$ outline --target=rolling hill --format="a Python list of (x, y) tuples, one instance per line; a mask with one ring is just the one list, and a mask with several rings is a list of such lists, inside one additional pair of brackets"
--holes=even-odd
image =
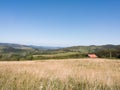
[(105, 45), (97, 46), (93, 45), (89, 46), (80, 46), (66, 47), (62, 48), (58, 47), (48, 47), (40, 46), (28, 45), (24, 45), (8, 43), (0, 43), (0, 59), (6, 60), (7, 59), (15, 59), (16, 61), (16, 57), (20, 59), (53, 59), (70, 58), (82, 58), (87, 56), (87, 54), (91, 53), (95, 53), (98, 57), (105, 58), (120, 58), (120, 45)]
[(65, 51), (79, 52), (84, 53), (95, 53), (96, 51), (107, 50), (120, 50), (120, 45), (103, 45), (99, 46), (92, 45), (88, 46), (77, 46), (69, 47), (62, 49)]
[(20, 50), (25, 50), (30, 51), (28, 50), (32, 51), (30, 50), (37, 50), (35, 49), (40, 50), (50, 50), (59, 49), (61, 47), (54, 47), (46, 46), (42, 46), (28, 45), (15, 44), (11, 43), (0, 43), (0, 51), (3, 50), (4, 52), (4, 50), (8, 51), (6, 50), (10, 51), (11, 49), (11, 51)]

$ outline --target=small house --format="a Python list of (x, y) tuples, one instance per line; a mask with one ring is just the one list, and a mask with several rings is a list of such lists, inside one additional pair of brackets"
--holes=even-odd
[(96, 58), (99, 57), (95, 54), (88, 54), (88, 57), (91, 58)]

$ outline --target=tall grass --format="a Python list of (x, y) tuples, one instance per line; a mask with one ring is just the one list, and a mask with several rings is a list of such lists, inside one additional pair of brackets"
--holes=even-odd
[(113, 60), (93, 59), (81, 59), (77, 60), (73, 59), (75, 60), (58, 60), (60, 61), (55, 60), (51, 60), (35, 61), (18, 61), (8, 62), (0, 62), (0, 90), (120, 90), (120, 61), (118, 60)]

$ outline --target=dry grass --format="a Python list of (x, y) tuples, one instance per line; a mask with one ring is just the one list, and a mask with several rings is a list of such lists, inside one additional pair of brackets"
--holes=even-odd
[(118, 60), (113, 60), (95, 59), (72, 59), (68, 60), (53, 60), (33, 61), (18, 61), (4, 62), (0, 62), (0, 90), (120, 90), (120, 61)]

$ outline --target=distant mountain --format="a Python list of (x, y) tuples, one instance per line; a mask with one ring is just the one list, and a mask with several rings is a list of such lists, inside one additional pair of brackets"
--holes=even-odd
[(15, 49), (31, 49), (31, 47), (26, 45), (17, 44), (9, 43), (0, 43), (0, 47), (11, 47)]
[(35, 49), (44, 50), (49, 50), (60, 49), (62, 47), (58, 47), (46, 46), (39, 46), (32, 45), (28, 46), (31, 47)]
[(0, 43), (0, 49), (4, 49), (7, 48), (5, 49), (10, 48), (14, 49), (27, 50), (32, 50), (36, 49), (41, 50), (47, 50), (60, 49), (60, 47), (54, 47), (46, 46), (42, 46), (28, 45), (23, 45), (19, 44), (7, 43)]
[(66, 47), (65, 48), (57, 47), (43, 46), (28, 45), (15, 44), (11, 43), (0, 43), (0, 52), (2, 52), (6, 51), (6, 53), (8, 49), (9, 53), (11, 51), (15, 52), (15, 51), (19, 52), (18, 51), (22, 52), (20, 51), (30, 51), (39, 50), (37, 51), (42, 50), (53, 50), (58, 52), (62, 52), (60, 51), (65, 52), (76, 52), (87, 53), (91, 53), (101, 50), (108, 50), (108, 49), (112, 50), (110, 49), (115, 50), (120, 50), (120, 45), (104, 45), (98, 46), (94, 45), (86, 46), (80, 46)]
[[(58, 47), (40, 46), (28, 45), (24, 45), (9, 43), (0, 43), (0, 60), (10, 60), (8, 59), (15, 60), (13, 59), (18, 60), (18, 58), (21, 59), (29, 60), (30, 59), (47, 59), (49, 58), (45, 56), (54, 55), (52, 56), (57, 55), (53, 58), (75, 58), (86, 57), (88, 53), (95, 53), (98, 57), (105, 58), (111, 57), (116, 58), (120, 58), (120, 45), (104, 45), (98, 46), (94, 45), (86, 46), (81, 46), (65, 47), (64, 48)], [(44, 56), (39, 56), (39, 55), (43, 55)], [(61, 55), (63, 56), (60, 56)], [(59, 56), (61, 57), (58, 57)]]
[(89, 53), (95, 53), (96, 51), (105, 50), (120, 50), (120, 45), (103, 45), (99, 46), (91, 45), (89, 46), (77, 46), (69, 47), (61, 49), (61, 50), (65, 51), (74, 52)]

